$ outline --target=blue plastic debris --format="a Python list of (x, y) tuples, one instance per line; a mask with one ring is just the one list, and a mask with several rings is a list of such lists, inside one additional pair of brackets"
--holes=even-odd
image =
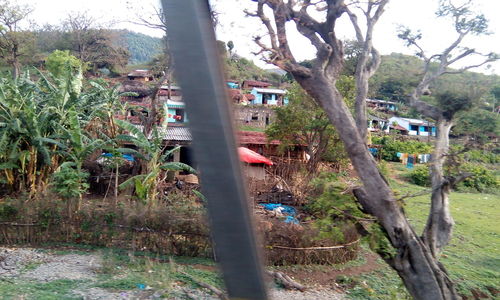
[(299, 224), (299, 220), (295, 217), (296, 215), (296, 210), (292, 207), (291, 206), (283, 205), (280, 203), (277, 204), (273, 203), (268, 203), (264, 204), (258, 204), (263, 207), (264, 207), (264, 209), (272, 211), (278, 210), (280, 212), (286, 215), (287, 215), (284, 221), (286, 223), (295, 224)]
[(291, 216), (287, 216), (284, 221), (285, 223), (298, 224), (299, 224), (298, 218), (297, 220), (295, 217)]
[(138, 289), (143, 290), (147, 287), (146, 286), (145, 284), (138, 284), (136, 285)]
[(133, 156), (134, 155), (128, 154), (123, 154), (122, 157), (126, 160), (131, 162), (135, 161), (135, 160)]
[[(129, 154), (123, 154), (121, 157), (128, 161), (133, 162), (135, 161), (135, 159), (133, 155)], [(112, 157), (115, 156), (111, 153), (103, 153), (102, 156), (107, 157)]]
[(281, 203), (276, 204), (274, 203), (268, 203), (264, 204), (258, 204), (264, 207), (264, 209), (273, 211), (274, 210), (278, 208), (282, 208), (281, 211), (282, 213), (294, 216), (296, 215), (296, 210), (292, 207), (286, 205), (282, 205)]

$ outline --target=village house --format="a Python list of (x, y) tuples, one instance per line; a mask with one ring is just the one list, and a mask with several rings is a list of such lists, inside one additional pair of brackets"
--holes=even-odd
[(236, 104), (247, 105), (251, 103), (251, 101), (255, 99), (255, 97), (253, 94), (245, 93), (242, 91), (243, 90), (230, 88), (228, 91), (229, 97), (235, 105)]
[(282, 106), (288, 104), (288, 99), (289, 98), (285, 97), (286, 91), (281, 89), (265, 88), (252, 88), (251, 93), (255, 98), (249, 103), (257, 105), (265, 105)]
[(389, 133), (389, 121), (386, 119), (380, 118), (372, 115), (368, 115), (367, 120), (368, 118), (368, 130), (372, 132), (384, 132)]
[(389, 122), (392, 126), (397, 125), (408, 131), (408, 135), (429, 136), (436, 136), (436, 128), (434, 123), (423, 120), (398, 117), (390, 117)]
[(162, 103), (168, 100), (172, 100), (178, 102), (184, 101), (182, 99), (182, 93), (180, 87), (175, 85), (162, 85), (158, 93), (158, 100)]
[(164, 108), (166, 115), (166, 121), (169, 125), (172, 124), (183, 124), (188, 122), (188, 120), (185, 107), (185, 103), (180, 101), (179, 101), (168, 100), (164, 102)]
[(241, 88), (244, 89), (263, 88), (267, 88), (271, 86), (272, 86), (272, 84), (265, 82), (253, 80), (246, 80), (242, 82), (242, 84)]
[(281, 152), (279, 148), (281, 142), (277, 140), (268, 140), (267, 136), (264, 132), (248, 131), (237, 131), (237, 141), (240, 146), (245, 147), (257, 153), (266, 157), (280, 157), (284, 156), (288, 158), (304, 161), (306, 160), (306, 151), (307, 145), (295, 145), (288, 147)]
[(389, 101), (384, 100), (370, 99), (366, 99), (367, 106), (376, 110), (389, 112), (393, 112), (397, 111), (397, 103)]
[(135, 70), (130, 72), (127, 76), (129, 80), (141, 81), (146, 82), (152, 81), (155, 79), (154, 78), (151, 71), (147, 70), (143, 70), (139, 69), (140, 70)]
[(235, 105), (233, 108), (234, 119), (238, 125), (245, 125), (250, 126), (256, 128), (260, 128), (264, 129), (272, 123), (275, 119), (276, 114), (274, 110), (270, 107), (266, 106), (248, 105)]

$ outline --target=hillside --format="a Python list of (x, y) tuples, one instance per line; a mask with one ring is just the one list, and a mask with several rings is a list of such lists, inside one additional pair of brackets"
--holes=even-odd
[(161, 52), (162, 47), (161, 46), (162, 40), (158, 38), (147, 35), (126, 30), (120, 30), (121, 38), (121, 42), (122, 46), (126, 48), (130, 54), (129, 63), (131, 65), (148, 63), (157, 55)]
[[(378, 70), (372, 78), (370, 82), (370, 97), (389, 100), (403, 101), (410, 92), (412, 88), (416, 86), (423, 70), (423, 62), (418, 57), (397, 53), (382, 56), (382, 61)], [(465, 72), (461, 74), (445, 75), (438, 79), (435, 84), (431, 87), (431, 91), (448, 90), (462, 90), (466, 87), (473, 96), (482, 94), (491, 90), (494, 85), (500, 85), (500, 77), (497, 75), (487, 75), (475, 72)]]

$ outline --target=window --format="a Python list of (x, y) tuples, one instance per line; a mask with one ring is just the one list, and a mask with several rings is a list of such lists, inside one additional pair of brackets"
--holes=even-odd
[(175, 116), (173, 117), (176, 121), (177, 122), (183, 122), (184, 120), (184, 109), (176, 109), (175, 112)]
[(272, 94), (263, 94), (263, 104), (267, 104), (268, 102), (268, 101), (272, 100)]
[(427, 126), (422, 126), (422, 131), (425, 132), (429, 132), (429, 127)]
[(252, 113), (251, 120), (254, 121), (258, 121), (259, 117), (258, 113)]
[(410, 125), (410, 131), (418, 131), (418, 125)]

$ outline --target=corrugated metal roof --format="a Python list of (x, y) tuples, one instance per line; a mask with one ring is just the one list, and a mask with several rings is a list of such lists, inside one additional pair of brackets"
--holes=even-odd
[(280, 89), (262, 88), (254, 88), (257, 92), (262, 93), (282, 94), (284, 94), (287, 92), (284, 90)]
[(367, 102), (378, 103), (394, 104), (395, 105), (398, 103), (390, 101), (375, 99), (366, 99)]
[(170, 100), (166, 100), (168, 101), (164, 104), (169, 108), (185, 108), (185, 103), (183, 102)]
[[(180, 87), (175, 85), (171, 85), (170, 88), (172, 90), (178, 90), (182, 89)], [(166, 90), (168, 90), (168, 85), (163, 85), (162, 84), (161, 89)]]
[(192, 141), (192, 137), (190, 132), (188, 128), (184, 127), (178, 127), (170, 126), (166, 128), (164, 127), (159, 127), (158, 129), (160, 136), (162, 136), (163, 140), (172, 141)]

